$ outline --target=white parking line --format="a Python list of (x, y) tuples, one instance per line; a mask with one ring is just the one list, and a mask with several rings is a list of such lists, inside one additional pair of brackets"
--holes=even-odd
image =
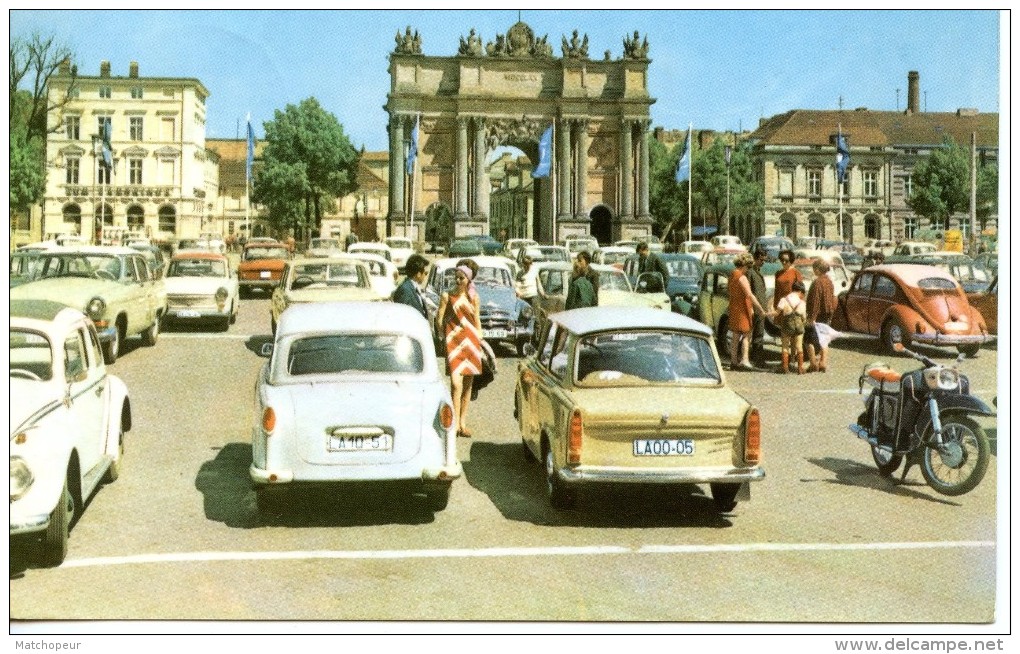
[(454, 558), (511, 558), (516, 557), (651, 554), (745, 553), (806, 551), (811, 552), (844, 551), (979, 548), (995, 548), (995, 541), (935, 541), (927, 542), (819, 543), (760, 543), (705, 545), (644, 545), (636, 548), (619, 546), (457, 549), (350, 551), (320, 550), (303, 551), (231, 552), (191, 552), (137, 555), (118, 557), (99, 557), (65, 561), (61, 568), (78, 568), (122, 565), (227, 561), (306, 560), (317, 559), (358, 560)]

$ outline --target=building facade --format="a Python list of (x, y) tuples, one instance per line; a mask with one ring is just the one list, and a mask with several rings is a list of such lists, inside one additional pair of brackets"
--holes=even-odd
[[(765, 214), (738, 222), (737, 233), (745, 240), (760, 234), (781, 234), (794, 238), (812, 236), (860, 244), (871, 237), (900, 241), (957, 228), (970, 240), (974, 227), (967, 212), (957, 213), (943, 225), (913, 213), (907, 201), (912, 191), (912, 171), (950, 136), (958, 146), (969, 149), (974, 138), (978, 167), (998, 164), (998, 114), (963, 108), (955, 112), (922, 112), (919, 103), (919, 76), (915, 70), (908, 74), (908, 103), (905, 111), (874, 111), (863, 108), (843, 111), (793, 110), (765, 120), (749, 137), (757, 179), (764, 186)], [(836, 137), (841, 133), (849, 145), (850, 163), (843, 185), (837, 183), (835, 166)], [(996, 228), (998, 216), (992, 216), (976, 229)]]
[[(50, 99), (63, 98), (70, 88), (70, 101), (59, 111), (49, 115), (51, 131), (47, 143), (48, 176), (42, 212), (42, 235), (78, 234), (93, 242), (118, 242), (125, 232), (138, 233), (159, 241), (198, 236), (211, 218), (219, 185), (217, 157), (205, 147), (207, 89), (195, 78), (140, 77), (137, 62), (131, 62), (127, 76), (112, 76), (110, 62), (102, 61), (98, 76), (71, 76), (70, 62), (65, 62), (49, 82)], [(103, 167), (101, 134), (106, 123), (111, 133), (112, 168)]]

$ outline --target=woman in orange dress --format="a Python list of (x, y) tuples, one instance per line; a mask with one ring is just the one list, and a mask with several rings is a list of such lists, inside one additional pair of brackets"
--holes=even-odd
[(748, 253), (742, 253), (734, 259), (735, 270), (730, 275), (728, 287), (729, 297), (729, 329), (733, 335), (730, 348), (731, 368), (735, 370), (755, 370), (749, 359), (750, 344), (753, 325), (753, 315), (755, 310), (764, 315), (765, 311), (753, 294), (746, 272), (753, 263), (753, 257)]
[(464, 264), (456, 268), (456, 287), (442, 296), (437, 312), (443, 322), (448, 363), (451, 377), (451, 391), (458, 436), (470, 437), (473, 433), (467, 429), (465, 421), (474, 375), (482, 373), (482, 330), (480, 320), (480, 300), (472, 281), (474, 274), (472, 269)]
[(792, 292), (794, 282), (798, 281), (803, 282), (803, 276), (799, 270), (793, 266), (795, 255), (793, 251), (789, 250), (784, 250), (779, 253), (778, 257), (783, 269), (776, 274), (775, 279), (775, 287), (772, 302), (772, 309), (778, 308), (778, 303), (782, 298), (787, 296)]

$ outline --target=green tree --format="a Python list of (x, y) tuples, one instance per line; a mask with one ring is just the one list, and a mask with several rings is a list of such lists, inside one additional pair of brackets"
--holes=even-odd
[(682, 217), (685, 221), (687, 211), (686, 200), (686, 184), (680, 185), (675, 181), (676, 168), (681, 154), (682, 146), (670, 150), (661, 142), (649, 135), (649, 159), (650, 167), (649, 190), (649, 208), (654, 220), (655, 232), (661, 235), (665, 234), (675, 220), (679, 223)]
[(907, 201), (908, 205), (918, 214), (945, 225), (948, 218), (954, 214), (969, 209), (969, 201), (970, 159), (966, 151), (958, 146), (951, 138), (946, 136), (941, 147), (935, 148), (929, 156), (914, 167), (912, 174), (913, 191)]
[(283, 111), (276, 110), (273, 120), (264, 123), (266, 146), (262, 153), (262, 164), (254, 175), (252, 201), (267, 207), (271, 221), (279, 232), (293, 227), (296, 237), (304, 238), (303, 227), (313, 226), (318, 233), (325, 208), (333, 206), (335, 200), (357, 190), (356, 174), (359, 155), (349, 141), (336, 117), (324, 110), (315, 98), (307, 98), (298, 105), (287, 105)]
[(998, 213), (998, 170), (996, 165), (991, 164), (979, 168), (977, 177), (976, 200), (976, 214), (979, 224), (983, 228), (986, 221), (990, 216)]
[(44, 143), (40, 138), (28, 139), (26, 129), (12, 127), (9, 144), (9, 182), (10, 210), (17, 212), (26, 212), (30, 206), (39, 202), (45, 194), (46, 175)]

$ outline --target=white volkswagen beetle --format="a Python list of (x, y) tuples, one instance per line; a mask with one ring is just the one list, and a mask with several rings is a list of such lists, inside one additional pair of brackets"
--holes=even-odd
[(107, 373), (95, 328), (90, 319), (77, 310), (45, 300), (17, 300), (10, 302), (10, 538), (24, 541), (43, 566), (58, 566), (64, 561), (68, 548), (69, 526), (101, 483), (115, 481), (120, 473), (124, 434), (131, 426), (131, 412), (126, 385), (117, 377)]
[(405, 305), (387, 302), (332, 302), (291, 306), (281, 314), (273, 344), (263, 346), (262, 354), (269, 357), (256, 382), (251, 475), (260, 512), (284, 509), (287, 489), (298, 484), (317, 485), (342, 482), (409, 481), (425, 496), (427, 506), (434, 512), (446, 508), (453, 480), (461, 476), (463, 468), (457, 459), (451, 398), (433, 349), (428, 322), (415, 310)]

